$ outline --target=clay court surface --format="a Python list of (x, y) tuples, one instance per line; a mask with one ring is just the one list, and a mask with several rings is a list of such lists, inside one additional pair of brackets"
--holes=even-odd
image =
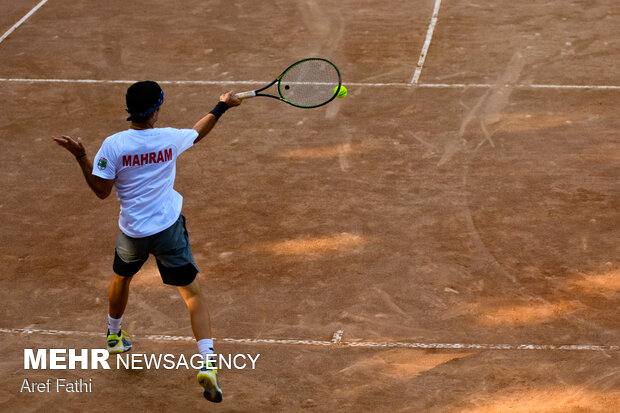
[[(90, 1), (48, 0), (0, 43), (1, 218), (0, 410), (10, 412), (156, 411), (271, 412), (614, 412), (620, 409), (620, 343), (618, 306), (620, 297), (620, 138), (620, 5), (616, 0), (572, 1), (443, 0), (433, 22), (434, 0), (351, 1), (306, 0), (236, 1)], [(124, 93), (133, 80), (159, 80), (167, 96), (157, 126), (190, 127), (215, 104), (220, 92), (250, 90), (270, 80), (293, 61), (310, 56), (326, 57), (338, 65), (350, 95), (315, 110), (297, 109), (271, 99), (253, 99), (226, 113), (211, 135), (179, 158), (176, 188), (184, 197), (184, 211), (204, 289), (208, 290), (217, 353), (261, 353), (254, 370), (222, 370), (223, 404), (205, 402), (192, 370), (24, 370), (23, 348), (103, 348), (109, 287), (119, 205), (114, 195), (101, 202), (88, 189), (74, 160), (49, 139), (53, 135), (81, 136), (92, 158), (105, 137), (126, 128)], [(185, 306), (175, 288), (162, 285), (153, 258), (134, 279), (123, 327), (133, 335), (134, 353), (190, 355), (196, 351)], [(24, 379), (42, 381), (59, 378), (93, 380), (92, 393), (20, 393)], [(1, 1), (0, 34), (5, 33), (38, 4), (35, 0)]]

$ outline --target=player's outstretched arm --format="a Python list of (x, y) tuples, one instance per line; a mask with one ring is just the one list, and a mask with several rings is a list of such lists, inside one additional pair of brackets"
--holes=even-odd
[(198, 137), (195, 139), (194, 144), (198, 143), (202, 138), (208, 134), (215, 125), (220, 116), (228, 109), (241, 104), (241, 100), (237, 98), (234, 92), (230, 91), (221, 95), (220, 100), (214, 109), (196, 123), (193, 128), (198, 132)]
[(108, 197), (114, 184), (114, 180), (104, 179), (92, 174), (93, 165), (86, 153), (85, 147), (83, 146), (81, 138), (78, 138), (77, 141), (68, 136), (63, 136), (59, 138), (53, 136), (52, 138), (57, 144), (67, 149), (70, 153), (74, 155), (80, 166), (85, 179), (92, 191), (101, 199)]

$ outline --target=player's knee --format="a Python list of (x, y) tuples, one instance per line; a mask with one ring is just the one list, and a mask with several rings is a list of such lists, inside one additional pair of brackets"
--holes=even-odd
[(119, 284), (123, 284), (128, 285), (131, 281), (133, 278), (133, 276), (126, 276), (115, 273), (113, 278), (112, 281), (114, 283)]

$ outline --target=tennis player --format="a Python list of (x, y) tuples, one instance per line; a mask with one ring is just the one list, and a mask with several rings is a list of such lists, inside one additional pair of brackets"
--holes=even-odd
[(204, 397), (211, 402), (222, 402), (222, 391), (219, 385), (215, 366), (206, 362), (207, 355), (213, 353), (213, 339), (206, 300), (199, 287), (197, 267), (191, 250), (184, 217), (181, 213), (183, 197), (173, 189), (176, 171), (176, 161), (179, 155), (200, 141), (209, 133), (226, 110), (241, 103), (232, 91), (221, 95), (218, 104), (190, 129), (155, 128), (164, 98), (164, 92), (155, 81), (142, 81), (129, 86), (126, 95), (129, 128), (106, 138), (92, 163), (80, 138), (75, 140), (68, 136), (52, 139), (76, 157), (89, 188), (101, 199), (108, 197), (113, 187), (120, 202), (119, 233), (116, 244), (113, 266), (114, 275), (109, 288), (109, 303), (107, 348), (110, 353), (121, 353), (131, 350), (130, 335), (121, 329), (122, 317), (127, 304), (130, 282), (150, 255), (154, 255), (163, 283), (177, 287), (189, 310), (192, 329), (197, 342), (199, 352), (206, 359), (197, 377), (204, 390)]

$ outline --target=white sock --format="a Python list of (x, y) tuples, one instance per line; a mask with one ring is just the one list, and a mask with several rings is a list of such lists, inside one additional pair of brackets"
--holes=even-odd
[(109, 315), (108, 316), (108, 328), (109, 334), (117, 334), (121, 331), (121, 327), (122, 317), (121, 317), (117, 319), (113, 318)]
[(213, 339), (202, 339), (197, 341), (198, 349), (199, 352), (203, 357), (206, 361), (206, 355), (208, 354), (212, 354), (214, 353), (213, 344)]

